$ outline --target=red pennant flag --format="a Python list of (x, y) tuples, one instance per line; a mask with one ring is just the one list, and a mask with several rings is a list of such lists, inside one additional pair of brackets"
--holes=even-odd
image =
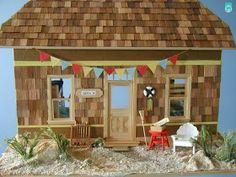
[(178, 58), (178, 55), (174, 55), (169, 58), (167, 59), (170, 60), (175, 66), (176, 64), (176, 62)]
[(147, 65), (143, 65), (141, 66), (137, 66), (137, 69), (139, 73), (143, 76), (146, 72), (148, 68), (148, 66)]
[(115, 68), (113, 67), (105, 67), (104, 69), (108, 75), (112, 74), (114, 72)]
[(45, 52), (40, 52), (39, 55), (40, 61), (46, 61), (50, 59), (50, 55)]
[(74, 73), (76, 74), (82, 71), (82, 66), (78, 64), (72, 64), (72, 68)]

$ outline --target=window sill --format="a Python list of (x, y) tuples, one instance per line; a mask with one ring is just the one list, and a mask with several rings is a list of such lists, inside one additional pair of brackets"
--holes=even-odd
[(190, 118), (178, 117), (169, 117), (171, 123), (175, 123), (184, 122), (190, 122)]
[(51, 125), (63, 125), (61, 124), (66, 125), (64, 124), (68, 125), (72, 125), (76, 124), (76, 121), (74, 120), (67, 120), (60, 119), (56, 120), (48, 120), (48, 124)]

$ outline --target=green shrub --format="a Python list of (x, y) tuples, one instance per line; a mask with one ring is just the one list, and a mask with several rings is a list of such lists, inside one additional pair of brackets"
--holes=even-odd
[(96, 147), (95, 148), (99, 147), (103, 147), (104, 145), (104, 139), (100, 137), (96, 139), (95, 140), (93, 144), (92, 142), (92, 147)]
[(5, 140), (6, 144), (12, 149), (20, 155), (22, 159), (26, 160), (31, 158), (35, 155), (34, 153), (34, 149), (39, 142), (41, 138), (40, 139), (41, 135), (39, 134), (34, 134), (33, 138), (31, 140), (30, 138), (31, 134), (29, 133), (20, 134), (18, 138), (10, 138)]
[(58, 133), (54, 131), (50, 128), (48, 128), (44, 130), (44, 135), (45, 135), (50, 138), (54, 140), (57, 144), (58, 150), (58, 154), (63, 157), (68, 158), (70, 157), (68, 150), (69, 148), (69, 142), (63, 135)]
[(200, 146), (203, 150), (205, 155), (210, 158), (214, 156), (213, 150), (212, 146), (213, 148), (213, 140), (212, 133), (206, 125), (202, 125), (201, 130), (200, 132), (197, 140), (194, 140), (194, 142)]
[(217, 149), (216, 154), (216, 158), (221, 161), (227, 161), (236, 160), (236, 133), (235, 131), (231, 131), (227, 133), (225, 133), (222, 135), (223, 139), (223, 144)]

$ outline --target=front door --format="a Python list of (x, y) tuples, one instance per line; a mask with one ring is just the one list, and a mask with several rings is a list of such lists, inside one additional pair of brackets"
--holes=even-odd
[(131, 110), (131, 98), (132, 94), (131, 83), (128, 81), (115, 81), (109, 83), (109, 108), (108, 115), (109, 119), (108, 126), (108, 136), (110, 139), (119, 140), (129, 140), (132, 138), (131, 135), (131, 115), (132, 117)]

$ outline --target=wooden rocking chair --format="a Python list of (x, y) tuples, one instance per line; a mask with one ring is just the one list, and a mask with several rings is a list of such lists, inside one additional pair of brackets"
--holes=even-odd
[(70, 145), (72, 148), (77, 147), (83, 147), (88, 145), (90, 137), (90, 126), (86, 123), (81, 123), (83, 124), (79, 124), (73, 125), (71, 126), (70, 139)]

